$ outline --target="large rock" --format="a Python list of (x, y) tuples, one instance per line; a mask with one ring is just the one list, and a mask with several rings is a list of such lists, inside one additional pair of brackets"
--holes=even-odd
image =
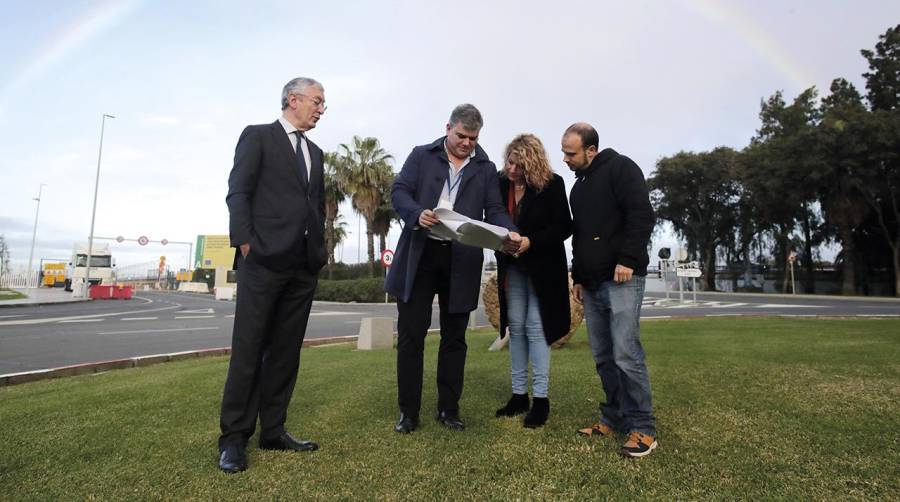
[[(486, 282), (483, 289), (482, 296), (483, 302), (488, 319), (495, 329), (499, 330), (500, 316), (499, 302), (496, 273), (491, 273)], [(570, 310), (571, 320), (570, 329), (567, 335), (556, 341), (551, 347), (558, 348), (566, 344), (583, 321), (584, 314), (582, 305), (576, 303), (572, 297), (572, 281), (570, 275), (569, 280)]]

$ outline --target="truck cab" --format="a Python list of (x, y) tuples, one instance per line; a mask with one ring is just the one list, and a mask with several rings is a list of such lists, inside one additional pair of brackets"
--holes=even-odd
[[(89, 280), (90, 284), (115, 284), (115, 261), (111, 254), (108, 244), (102, 244), (94, 243), (91, 253), (90, 275)], [(72, 257), (68, 265), (69, 271), (65, 286), (66, 291), (72, 291), (72, 284), (80, 284), (84, 282), (87, 269), (88, 245), (84, 243), (77, 243), (73, 248)]]

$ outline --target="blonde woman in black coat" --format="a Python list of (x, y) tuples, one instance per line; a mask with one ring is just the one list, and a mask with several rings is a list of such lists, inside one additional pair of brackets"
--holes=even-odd
[[(512, 395), (507, 404), (496, 412), (496, 416), (512, 416), (527, 412), (524, 421), (525, 427), (539, 427), (545, 423), (549, 414), (549, 399), (550, 345), (569, 332), (570, 318), (567, 260), (563, 242), (571, 235), (571, 219), (563, 179), (552, 171), (546, 152), (540, 140), (532, 134), (523, 134), (514, 138), (505, 149), (504, 166), (500, 173), (500, 191), (503, 204), (519, 229), (522, 240), (519, 250), (513, 255), (497, 253), (501, 327), (502, 334), (508, 326), (511, 365)], [(533, 404), (529, 402), (528, 389), (529, 362), (531, 363)]]

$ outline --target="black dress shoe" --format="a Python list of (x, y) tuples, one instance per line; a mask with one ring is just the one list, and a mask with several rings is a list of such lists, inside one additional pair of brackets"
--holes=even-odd
[(400, 418), (398, 422), (394, 427), (394, 431), (398, 433), (409, 433), (413, 431), (418, 427), (419, 423), (418, 418), (411, 417), (401, 413)]
[(437, 416), (437, 420), (445, 427), (451, 430), (457, 431), (461, 431), (465, 429), (465, 425), (460, 419), (457, 412), (453, 412), (441, 411)]
[(230, 445), (221, 450), (219, 461), (219, 468), (226, 473), (235, 473), (243, 471), (247, 469), (247, 460), (245, 448), (240, 445)]
[(294, 439), (286, 431), (276, 438), (272, 439), (260, 439), (259, 448), (263, 450), (276, 450), (287, 451), (289, 450), (302, 452), (307, 451), (314, 451), (318, 449), (319, 445), (312, 441)]

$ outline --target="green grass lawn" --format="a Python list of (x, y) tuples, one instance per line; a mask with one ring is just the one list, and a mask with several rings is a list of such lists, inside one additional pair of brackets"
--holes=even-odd
[(27, 295), (21, 293), (13, 290), (0, 288), (0, 302), (7, 300), (14, 300), (18, 299), (27, 298)]
[(594, 421), (602, 394), (583, 332), (552, 356), (551, 417), (547, 426), (533, 431), (522, 428), (520, 418), (495, 419), (493, 413), (510, 395), (508, 352), (486, 352), (494, 334), (471, 333), (462, 415), (469, 428), (460, 434), (444, 430), (429, 415), (436, 400), (434, 380), (438, 337), (428, 337), (422, 428), (409, 435), (395, 435), (395, 352), (359, 352), (349, 345), (305, 349), (287, 426), (296, 436), (318, 440), (322, 450), (311, 454), (259, 451), (253, 438), (249, 452), (250, 470), (227, 476), (216, 469), (218, 412), (227, 359), (211, 358), (0, 388), (0, 500), (125, 499), (546, 499), (895, 499), (900, 498), (900, 320), (720, 319), (646, 322), (643, 327), (661, 446), (643, 460), (618, 457), (619, 440), (577, 437), (574, 430)]

